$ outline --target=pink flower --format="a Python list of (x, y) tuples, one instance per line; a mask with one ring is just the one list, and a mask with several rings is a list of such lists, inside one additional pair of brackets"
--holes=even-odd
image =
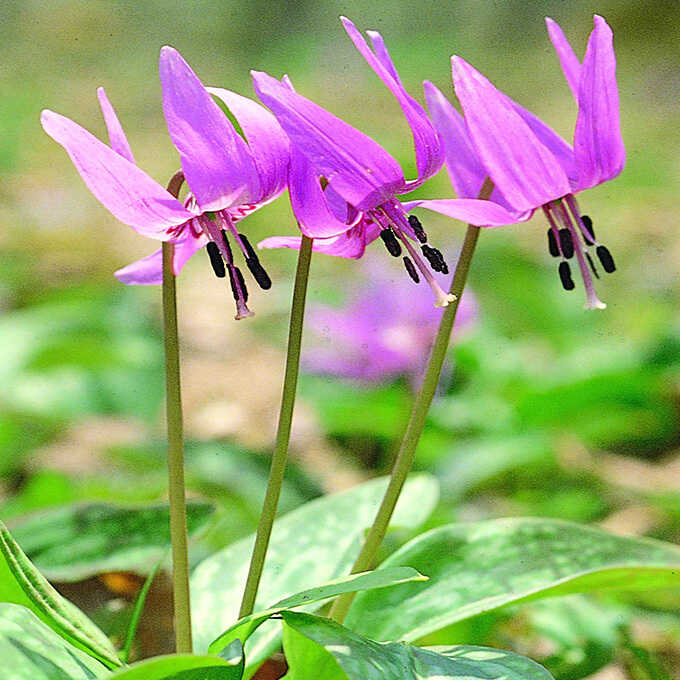
[[(361, 258), (368, 244), (381, 237), (391, 255), (401, 257), (410, 276), (418, 284), (421, 274), (435, 292), (437, 306), (446, 306), (452, 297), (442, 290), (430, 270), (446, 272), (448, 268), (440, 251), (428, 244), (428, 238), (416, 216), (409, 216), (397, 196), (413, 190), (439, 171), (443, 162), (443, 151), (438, 134), (422, 107), (405, 90), (379, 33), (368, 31), (373, 50), (350, 20), (342, 17), (343, 25), (358, 50), (398, 101), (412, 131), (419, 177), (408, 182), (396, 160), (373, 140), (295, 91), (286, 77), (280, 81), (262, 72), (252, 72), (257, 95), (272, 110), (291, 141), (291, 159), (289, 185), (292, 206), (303, 233), (314, 240), (314, 251), (347, 258)], [(258, 245), (262, 248), (286, 247), (299, 248), (300, 237), (267, 238)], [(430, 267), (425, 264), (411, 241), (416, 242)]]
[[(272, 115), (257, 103), (227, 90), (213, 88), (212, 93), (224, 101), (238, 120), (247, 139), (240, 138), (231, 123), (178, 52), (169, 46), (161, 50), (160, 65), (164, 110), (170, 134), (180, 153), (183, 170), (190, 192), (183, 205), (137, 166), (122, 127), (102, 88), (97, 92), (109, 135), (110, 147), (98, 140), (78, 124), (52, 111), (42, 111), (41, 122), (46, 132), (66, 149), (81, 177), (98, 200), (116, 217), (142, 235), (175, 244), (173, 267), (175, 275), (196, 251), (205, 246), (217, 277), (229, 277), (237, 309), (236, 319), (252, 315), (246, 304), (248, 293), (242, 273), (234, 261), (229, 242), (230, 235), (244, 254), (246, 263), (257, 282), (264, 288), (270, 288), (271, 283), (248, 239), (236, 230), (235, 223), (277, 197), (285, 188), (289, 156), (288, 140)], [(116, 272), (117, 278), (127, 284), (159, 284), (162, 280), (162, 252), (158, 251)]]
[[(464, 119), (431, 83), (425, 83), (427, 100), (434, 121), (445, 143), (447, 167), (455, 190), (461, 198), (424, 201), (418, 205), (479, 226), (499, 226), (528, 220), (540, 207), (549, 223), (548, 238), (550, 254), (561, 260), (558, 269), (563, 288), (573, 290), (570, 263), (575, 257), (584, 282), (588, 308), (604, 308), (595, 291), (591, 274), (599, 277), (591, 249), (606, 273), (615, 271), (614, 261), (608, 249), (596, 239), (591, 219), (582, 213), (574, 194), (614, 178), (623, 170), (625, 153), (620, 131), (619, 104), (611, 29), (602, 17), (595, 15), (594, 25), (582, 65), (578, 60), (558, 25), (550, 19), (546, 20), (550, 37), (557, 52), (564, 74), (578, 106), (573, 148), (539, 119), (498, 90), (482, 75), (460, 57), (452, 57), (454, 87), (464, 113)], [(489, 202), (473, 199), (487, 174), (497, 187)]]

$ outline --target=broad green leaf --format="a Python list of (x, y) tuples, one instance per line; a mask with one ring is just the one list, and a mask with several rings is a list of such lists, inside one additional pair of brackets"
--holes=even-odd
[(115, 649), (104, 633), (78, 608), (59, 594), (31, 563), (7, 530), (4, 524), (0, 521), (0, 601), (22, 605), (34, 612), (41, 620), (67, 641), (96, 658), (109, 667), (115, 667), (121, 665)]
[(410, 565), (431, 578), (428, 582), (358, 594), (346, 620), (347, 625), (358, 632), (380, 640), (402, 639), (413, 641), (457, 621), (513, 603), (550, 596), (607, 589), (640, 589), (680, 585), (680, 548), (653, 540), (617, 536), (598, 529), (552, 519), (515, 518), (440, 527), (417, 537), (388, 558), (382, 566)]
[(16, 604), (0, 603), (0, 658), (6, 677), (12, 680), (90, 680), (101, 677), (106, 671), (104, 666), (69, 643), (44, 624), (27, 608)]
[[(363, 532), (372, 522), (388, 482), (382, 477), (357, 486), (347, 491), (316, 499), (281, 517), (275, 522), (263, 574), (256, 608), (263, 609), (287, 596), (318, 584), (323, 584), (348, 572), (359, 550)], [(192, 608), (195, 647), (197, 651), (206, 650), (211, 642), (238, 619), (239, 606), (247, 573), (254, 537), (250, 536), (231, 545), (200, 563), (191, 576)], [(418, 527), (427, 517), (438, 500), (437, 480), (428, 475), (414, 475), (407, 481), (394, 515), (392, 526)], [(246, 649), (247, 663), (251, 666), (263, 660), (277, 645), (279, 629), (266, 624), (252, 636)]]
[[(550, 680), (552, 676), (540, 665), (520, 655), (492, 648), (468, 646), (421, 648), (401, 643), (380, 643), (363, 637), (331, 620), (307, 614), (285, 611), (281, 614), (288, 630), (284, 634), (284, 647), (290, 668), (286, 680), (316, 680), (320, 677), (329, 680)], [(321, 651), (315, 651), (309, 642), (318, 646)], [(319, 667), (324, 670), (323, 676), (318, 673)]]
[(139, 662), (106, 676), (105, 680), (240, 680), (243, 673), (243, 657), (240, 653), (232, 659), (226, 660), (220, 657), (207, 655), (197, 656), (185, 654), (156, 657)]
[[(83, 580), (99, 573), (110, 571), (132, 571), (146, 575), (162, 559), (170, 545), (168, 505), (126, 506), (101, 503), (89, 503), (57, 508), (38, 512), (12, 527), (13, 536), (37, 568), (51, 581), (66, 582)], [(187, 505), (188, 532), (194, 533), (204, 526), (214, 511), (214, 505), (190, 500)]]
[(311, 588), (284, 599), (277, 603), (267, 610), (256, 612), (240, 620), (216, 639), (209, 647), (209, 652), (218, 653), (233, 641), (239, 638), (244, 644), (250, 636), (265, 620), (286, 610), (321, 601), (346, 593), (386, 587), (414, 581), (427, 580), (415, 570), (408, 567), (400, 567), (349, 575), (335, 580), (322, 586)]

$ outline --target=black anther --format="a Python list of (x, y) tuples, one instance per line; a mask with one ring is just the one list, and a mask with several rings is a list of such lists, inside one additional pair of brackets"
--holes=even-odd
[(227, 234), (225, 230), (221, 230), (222, 239), (228, 254), (228, 261), (232, 261), (233, 259), (233, 255), (231, 249), (231, 248)]
[(218, 247), (216, 243), (210, 240), (207, 244), (206, 248), (210, 261), (211, 265), (216, 276), (220, 278), (224, 278), (226, 274), (225, 265)]
[(596, 267), (590, 255), (590, 253), (586, 252), (585, 255), (590, 267), (592, 272), (594, 276), (598, 279), (600, 278)]
[(384, 243), (391, 256), (398, 257), (402, 254), (402, 248), (392, 230), (387, 228), (380, 231), (380, 236)]
[(574, 289), (575, 285), (571, 277), (571, 272), (568, 262), (562, 261), (559, 265), (559, 269), (558, 269), (561, 282), (564, 289), (569, 291)]
[(596, 250), (596, 253), (605, 272), (610, 273), (614, 272), (616, 268), (613, 258), (609, 250), (603, 245), (599, 245)]
[(419, 219), (414, 215), (409, 215), (408, 218), (409, 223), (416, 237), (420, 243), (426, 243), (428, 239), (426, 234)]
[(595, 235), (591, 218), (587, 215), (582, 215), (581, 220), (585, 228), (584, 239), (587, 245), (592, 245), (595, 243), (594, 239)]
[(572, 258), (574, 254), (574, 244), (570, 230), (567, 228), (563, 228), (559, 230), (560, 244), (563, 256), (568, 259)]
[(560, 253), (556, 237), (553, 228), (549, 228), (547, 232), (548, 242), (548, 246), (550, 255), (554, 257), (559, 257)]
[(404, 256), (403, 261), (406, 269), (410, 277), (415, 283), (419, 283), (420, 279), (417, 271), (412, 261), (408, 256)]

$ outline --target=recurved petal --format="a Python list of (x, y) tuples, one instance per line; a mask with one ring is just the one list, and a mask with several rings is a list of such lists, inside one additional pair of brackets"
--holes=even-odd
[(348, 230), (352, 226), (337, 218), (327, 202), (320, 184), (318, 175), (305, 156), (293, 145), (291, 149), (289, 178), (288, 182), (292, 209), (302, 232), (312, 238), (324, 238), (340, 234)]
[[(313, 251), (339, 257), (358, 259), (364, 254), (366, 246), (379, 236), (380, 228), (373, 223), (368, 224), (364, 221), (341, 235), (329, 238), (313, 239)], [(278, 248), (282, 247), (300, 249), (301, 237), (270, 237), (258, 243), (258, 248)]]
[(121, 124), (102, 86), (97, 91), (98, 98), (107, 129), (111, 148), (132, 163), (136, 163), (128, 141)]
[(421, 105), (412, 97), (405, 90), (387, 50), (382, 37), (377, 31), (367, 31), (375, 51), (372, 51), (361, 34), (350, 20), (345, 17), (340, 18), (351, 40), (374, 71), (397, 99), (411, 129), (415, 147), (418, 178), (407, 183), (407, 190), (414, 189), (440, 170), (444, 160), (444, 153), (437, 132)]
[(556, 51), (565, 77), (574, 97), (578, 102), (578, 94), (581, 66), (570, 44), (566, 38), (560, 26), (553, 20), (547, 17), (545, 19), (550, 39)]
[(258, 175), (253, 158), (245, 142), (236, 132), (226, 116), (212, 98), (188, 64), (174, 48), (166, 46), (161, 49), (159, 65), (163, 96), (163, 108), (170, 136), (179, 153), (186, 180), (202, 211), (215, 211), (243, 202), (255, 202), (262, 192)]
[(425, 208), (452, 218), (477, 226), (492, 227), (508, 225), (528, 220), (533, 215), (533, 210), (522, 212), (511, 211), (492, 201), (473, 199), (436, 199), (432, 200), (419, 200), (405, 203), (404, 208), (408, 210), (418, 207)]
[(167, 240), (172, 237), (167, 233), (169, 228), (184, 223), (193, 217), (192, 213), (184, 209), (180, 202), (139, 168), (96, 138), (86, 130), (71, 120), (52, 111), (46, 110), (41, 113), (41, 123), (47, 134), (64, 147), (84, 182), (97, 199), (118, 219), (143, 235), (161, 240)]
[(480, 159), (494, 183), (512, 206), (519, 211), (531, 210), (549, 201), (570, 193), (571, 187), (566, 174), (552, 153), (536, 136), (530, 128), (499, 91), (480, 73), (460, 57), (453, 56), (452, 63), (455, 90), (461, 104), (470, 136)]
[(326, 177), (330, 185), (350, 203), (360, 210), (377, 206), (389, 199), (404, 183), (403, 173), (395, 159), (370, 138), (306, 98), (294, 92), (286, 85), (265, 73), (253, 71), (252, 75), (256, 92), (265, 105), (272, 110), (290, 140), (307, 158), (318, 174)]
[(619, 99), (615, 73), (616, 67), (612, 31), (604, 19), (596, 14), (594, 18), (595, 27), (590, 37), (582, 67), (578, 95), (578, 111), (574, 139), (574, 150), (578, 172), (577, 191), (594, 186), (617, 176), (625, 165), (625, 150), (621, 134), (619, 114)]
[[(440, 90), (429, 81), (424, 81), (425, 96), (432, 119), (440, 135), (444, 145), (446, 166), (455, 192), (461, 198), (477, 198), (487, 173), (477, 156), (476, 152), (472, 145), (463, 117), (450, 103)], [(498, 190), (494, 189), (491, 200), (502, 204), (510, 208)]]
[(501, 93), (529, 127), (539, 140), (553, 155), (562, 168), (572, 184), (576, 182), (577, 172), (573, 148), (559, 135), (549, 126), (534, 114), (520, 105), (503, 93)]
[[(154, 285), (162, 283), (162, 248), (149, 255), (116, 271), (114, 275), (121, 282), (128, 285)], [(190, 257), (198, 250), (204, 246), (207, 240), (204, 236), (197, 238), (190, 236), (174, 244), (173, 263), (173, 270), (176, 277)]]
[(289, 140), (273, 115), (258, 103), (231, 91), (221, 88), (207, 88), (210, 93), (222, 100), (234, 115), (244, 133), (259, 174), (261, 186), (261, 195), (252, 202), (264, 201), (281, 193), (286, 186), (289, 156)]

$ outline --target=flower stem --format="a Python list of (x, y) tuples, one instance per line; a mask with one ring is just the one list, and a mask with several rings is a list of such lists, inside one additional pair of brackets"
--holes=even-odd
[[(378, 550), (386, 534), (391, 518), (415, 456), (415, 452), (426, 421), (427, 415), (436, 390), (447, 351), (454, 322), (480, 232), (480, 228), (469, 223), (449, 292), (457, 297), (443, 312), (422, 383), (411, 410), (411, 415), (395, 460), (388, 486), (374, 521), (366, 536), (363, 546), (352, 568), (351, 573), (357, 573), (373, 568), (375, 558)], [(348, 593), (337, 598), (332, 605), (329, 616), (339, 622), (343, 622), (355, 597), (355, 593)], [(479, 199), (488, 199), (493, 189), (493, 184), (487, 178), (479, 194)]]
[(303, 236), (299, 254), (292, 302), (283, 392), (274, 453), (272, 459), (269, 478), (246, 583), (239, 613), (239, 619), (252, 613), (263, 569), (266, 554), (284, 477), (298, 377), (301, 343), (308, 278), (313, 239)]
[[(164, 241), (162, 245), (163, 275), (162, 294), (163, 308), (166, 378), (166, 403), (168, 450), (170, 529), (172, 549), (174, 614), (176, 649), (177, 653), (192, 653), (192, 639), (189, 588), (189, 577), (184, 469), (184, 452), (179, 353), (175, 276), (173, 269), (174, 246)], [(181, 171), (173, 176), (168, 185), (168, 191), (177, 197), (184, 179)]]

